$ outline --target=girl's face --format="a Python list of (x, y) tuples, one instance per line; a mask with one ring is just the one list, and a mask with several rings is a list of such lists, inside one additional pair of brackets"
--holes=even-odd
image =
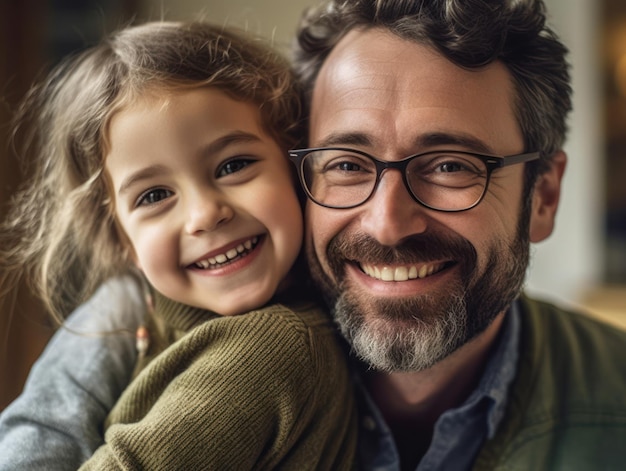
[(211, 310), (222, 315), (235, 315), (261, 306), (271, 298), (289, 271), (300, 250), (303, 226), (301, 208), (295, 191), (289, 162), (280, 147), (263, 129), (258, 107), (250, 103), (234, 100), (217, 89), (204, 88), (152, 95), (119, 112), (110, 123), (110, 151), (106, 157), (106, 169), (112, 184), (117, 218), (131, 243), (136, 262), (154, 288), (170, 298), (183, 303)]

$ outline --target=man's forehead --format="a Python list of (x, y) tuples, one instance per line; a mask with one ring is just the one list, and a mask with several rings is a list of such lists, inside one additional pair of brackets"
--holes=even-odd
[[(409, 124), (417, 134), (419, 126), (427, 133), (452, 130), (456, 133), (474, 135), (486, 140), (494, 130), (504, 131), (516, 126), (513, 109), (513, 90), (510, 74), (503, 64), (496, 62), (480, 69), (467, 70), (457, 66), (431, 47), (420, 43), (403, 39), (384, 29), (353, 30), (342, 39), (328, 57), (320, 71), (313, 92), (311, 111), (310, 145), (320, 145), (330, 133), (363, 132), (386, 139), (382, 132), (402, 133)], [(502, 120), (507, 121), (507, 128), (500, 126)], [(428, 122), (433, 124), (428, 130)]]
[[(482, 81), (486, 78), (483, 73), (493, 68), (501, 69), (499, 86), (508, 92), (510, 83), (510, 74), (501, 63), (495, 62), (482, 68), (469, 70), (454, 64), (431, 46), (415, 41), (402, 38), (382, 28), (356, 29), (348, 33), (342, 38), (331, 52), (320, 69), (313, 91), (313, 99), (316, 95), (332, 93), (338, 94), (335, 99), (345, 94), (349, 97), (360, 89), (386, 93), (394, 90), (413, 89), (418, 92), (420, 85)], [(462, 92), (462, 88), (450, 88), (448, 93)], [(375, 98), (371, 92), (369, 98)], [(431, 86), (431, 91), (437, 88)]]

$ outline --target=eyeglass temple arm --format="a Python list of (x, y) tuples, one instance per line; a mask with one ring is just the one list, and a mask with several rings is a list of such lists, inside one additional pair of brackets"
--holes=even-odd
[(511, 156), (507, 156), (497, 160), (500, 167), (502, 167), (517, 164), (531, 161), (536, 160), (540, 158), (540, 152), (530, 152), (532, 153), (527, 153), (516, 155)]

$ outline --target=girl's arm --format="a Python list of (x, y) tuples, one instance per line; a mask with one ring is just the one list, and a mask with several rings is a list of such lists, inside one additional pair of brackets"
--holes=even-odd
[(126, 389), (111, 415), (117, 422), (108, 428), (105, 437), (107, 441), (81, 469), (183, 469), (187, 470), (224, 469), (345, 470), (352, 466), (356, 445), (356, 417), (349, 375), (344, 355), (335, 338), (334, 328), (324, 314), (312, 308), (298, 314), (281, 305), (275, 305), (243, 315), (219, 318), (202, 323), (154, 359)]
[(131, 278), (121, 278), (105, 283), (90, 300), (81, 306), (69, 317), (65, 326), (59, 329), (31, 370), (22, 394), (0, 414), (0, 470), (29, 469), (76, 470), (103, 442), (102, 425), (108, 413), (129, 381), (136, 359), (134, 333), (145, 312), (140, 287)]

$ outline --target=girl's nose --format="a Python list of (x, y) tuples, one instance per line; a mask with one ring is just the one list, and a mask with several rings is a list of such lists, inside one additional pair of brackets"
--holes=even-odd
[(188, 203), (187, 216), (185, 226), (186, 232), (191, 235), (198, 235), (205, 232), (210, 232), (214, 230), (219, 226), (232, 219), (234, 215), (232, 207), (220, 196), (215, 194), (207, 195), (206, 194), (201, 197), (195, 197)]

